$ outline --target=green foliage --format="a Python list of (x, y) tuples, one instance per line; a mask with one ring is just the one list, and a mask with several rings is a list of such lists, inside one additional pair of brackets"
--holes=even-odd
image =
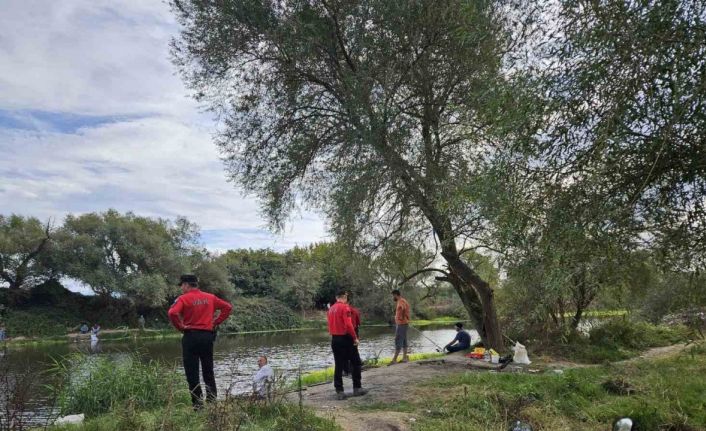
[[(515, 89), (510, 82), (518, 56), (506, 55), (515, 45), (522, 45), (525, 33), (512, 31), (533, 17), (535, 9), (518, 11), (502, 2), (453, 0), (334, 2), (294, 2), (283, 8), (275, 3), (228, 2), (204, 4), (197, 0), (171, 0), (172, 8), (183, 30), (173, 44), (173, 59), (196, 98), (222, 115), (226, 126), (220, 130), (216, 140), (225, 156), (227, 170), (234, 181), (261, 200), (263, 212), (273, 228), (280, 229), (299, 203), (324, 211), (334, 236), (366, 251), (368, 255), (379, 255), (385, 247), (411, 243), (416, 248), (437, 241), (438, 251), (453, 269), (464, 305), (481, 321), (480, 308), (471, 306), (478, 291), (488, 317), (480, 331), (498, 345), (502, 343), (489, 285), (460, 256), (458, 244), (473, 241), (488, 227), (476, 208), (471, 190), (476, 181), (475, 173), (485, 155), (515, 138), (522, 126), (516, 122), (534, 99)], [(502, 122), (504, 127), (493, 128), (494, 122)]]
[(285, 260), (283, 255), (268, 249), (252, 250), (241, 249), (237, 250), (230, 250), (218, 258), (221, 264), (228, 269), (230, 281), (238, 292), (248, 296), (278, 296), (284, 289), (286, 274), (286, 267)]
[(283, 303), (274, 299), (266, 298), (249, 298), (243, 297), (234, 299), (232, 315), (221, 326), (222, 330), (229, 332), (237, 332), (271, 330), (289, 329), (301, 326), (301, 319), (289, 308)]
[(66, 255), (68, 275), (82, 281), (98, 294), (106, 296), (117, 294), (126, 295), (140, 303), (149, 304), (163, 304), (168, 296), (176, 292), (175, 281), (183, 268), (183, 262), (167, 221), (140, 217), (130, 213), (123, 215), (113, 209), (101, 214), (93, 213), (76, 216), (70, 215), (66, 218), (63, 229), (64, 241), (63, 250)]
[(215, 257), (206, 250), (194, 249), (188, 258), (190, 268), (192, 268), (192, 272), (199, 278), (199, 285), (202, 290), (212, 293), (222, 298), (229, 299), (233, 299), (235, 294), (235, 288), (229, 279), (229, 272), (222, 259)]
[(687, 341), (689, 333), (686, 327), (656, 325), (632, 320), (626, 317), (620, 317), (596, 324), (590, 331), (588, 337), (578, 334), (574, 334), (568, 338), (557, 342), (546, 348), (548, 350), (581, 362), (596, 363), (612, 362), (629, 358), (648, 348), (666, 346)]
[(58, 389), (58, 403), (62, 414), (74, 414), (83, 413), (90, 417), (106, 413), (128, 402), (141, 410), (157, 408), (175, 399), (188, 403), (188, 392), (184, 387), (181, 377), (175, 372), (154, 361), (147, 360), (136, 354), (121, 355), (113, 359), (103, 356), (89, 356), (77, 354), (64, 359), (56, 363), (55, 370), (63, 380)]
[(75, 314), (60, 309), (56, 309), (49, 307), (37, 307), (30, 311), (18, 310), (10, 310), (7, 314), (5, 322), (7, 332), (7, 336), (12, 337), (22, 336), (31, 337), (41, 337), (65, 335), (69, 329), (77, 325), (81, 320)]
[(4, 216), (0, 214), (0, 287), (7, 286), (12, 289), (31, 288), (54, 275), (51, 267), (47, 266), (45, 256), (47, 252), (52, 232), (49, 225), (44, 226), (38, 219), (31, 217), (23, 217), (18, 215)]
[(685, 340), (687, 334), (686, 328), (680, 327), (672, 327), (660, 325), (654, 325), (644, 322), (636, 322), (626, 318), (620, 318), (616, 319), (612, 319), (607, 322), (597, 326), (590, 331), (589, 338), (591, 344), (615, 347), (621, 347), (629, 349), (640, 350), (650, 347), (657, 347), (671, 345)]
[[(210, 406), (202, 413), (193, 412), (191, 408), (179, 405), (149, 410), (139, 410), (132, 404), (123, 405), (108, 414), (89, 419), (84, 424), (52, 427), (50, 429), (56, 431), (123, 431), (128, 430), (151, 431), (205, 431), (213, 429), (236, 429), (242, 431), (335, 431), (341, 429), (331, 420), (319, 417), (307, 408), (299, 410), (299, 407), (284, 403), (264, 404), (260, 403), (234, 404), (232, 400), (219, 402), (214, 406)], [(211, 427), (214, 423), (232, 425), (229, 427)]]

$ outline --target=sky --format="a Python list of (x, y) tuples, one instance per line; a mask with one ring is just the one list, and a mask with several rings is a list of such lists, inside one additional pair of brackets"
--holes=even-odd
[(180, 30), (166, 4), (160, 0), (73, 0), (67, 1), (3, 0), (0, 16), (0, 213), (31, 216), (60, 223), (65, 215), (116, 209), (122, 212), (131, 211), (139, 215), (172, 219), (184, 216), (201, 226), (203, 245), (216, 252), (234, 248), (269, 248), (280, 250), (327, 239), (324, 221), (314, 213), (303, 211), (295, 215), (282, 234), (271, 234), (259, 212), (258, 202), (228, 182), (217, 149), (212, 140), (215, 123), (189, 95), (169, 59), (169, 41)]

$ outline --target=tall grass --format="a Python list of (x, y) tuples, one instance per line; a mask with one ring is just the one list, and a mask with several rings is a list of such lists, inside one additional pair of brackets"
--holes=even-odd
[(301, 409), (294, 405), (280, 402), (272, 403), (253, 402), (239, 403), (231, 399), (208, 405), (203, 412), (195, 412), (187, 406), (170, 409), (138, 410), (129, 404), (120, 409), (105, 415), (90, 419), (80, 425), (69, 425), (51, 428), (52, 431), (126, 431), (130, 430), (151, 431), (208, 431), (216, 429), (238, 431), (335, 431), (341, 429), (330, 419), (318, 417), (312, 410), (307, 408)]
[(115, 406), (130, 403), (138, 409), (148, 409), (163, 406), (169, 400), (175, 399), (183, 403), (188, 403), (188, 393), (182, 380), (173, 369), (169, 369), (154, 361), (148, 360), (137, 354), (126, 354), (113, 358), (75, 354), (55, 363), (54, 371), (60, 375), (61, 381), (57, 391), (58, 404), (62, 414), (84, 413), (89, 416), (93, 416), (108, 412)]

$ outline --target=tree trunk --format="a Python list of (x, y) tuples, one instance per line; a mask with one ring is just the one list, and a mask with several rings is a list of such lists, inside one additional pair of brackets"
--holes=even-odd
[[(446, 260), (450, 269), (460, 280), (461, 289), (457, 288), (457, 291), (472, 318), (476, 311), (475, 305), (470, 308), (467, 304), (473, 304), (473, 300), (479, 302), (482, 310), (481, 324), (478, 329), (483, 341), (484, 345), (499, 351), (504, 351), (504, 345), (501, 330), (496, 311), (493, 291), (489, 284), (479, 276), (455, 253), (446, 251), (442, 251), (442, 255)], [(478, 295), (474, 300), (469, 299), (469, 295)]]
[(451, 272), (448, 277), (437, 277), (438, 280), (450, 282), (460, 298), (483, 342), (487, 340), (486, 333), (483, 324), (483, 309), (477, 294), (473, 288), (468, 284), (464, 284), (462, 280), (452, 272)]
[(573, 316), (571, 325), (573, 330), (575, 331), (577, 330), (581, 320), (584, 309), (582, 306), (577, 306), (574, 316)]

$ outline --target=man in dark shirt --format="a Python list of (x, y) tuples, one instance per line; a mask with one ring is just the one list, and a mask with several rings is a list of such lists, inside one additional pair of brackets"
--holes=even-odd
[(449, 343), (445, 346), (445, 350), (446, 350), (450, 353), (468, 349), (470, 346), (471, 339), (470, 334), (463, 329), (463, 323), (459, 322), (455, 324), (455, 328), (457, 332), (456, 337)]

